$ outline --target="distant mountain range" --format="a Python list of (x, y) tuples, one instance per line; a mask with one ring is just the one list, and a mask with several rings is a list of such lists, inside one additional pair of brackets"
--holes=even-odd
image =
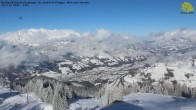
[[(151, 34), (147, 40), (143, 41), (139, 41), (125, 35), (116, 33), (113, 33), (103, 29), (98, 30), (97, 33), (81, 33), (71, 30), (58, 30), (36, 29), (30, 29), (26, 30), (20, 30), (15, 32), (11, 32), (0, 35), (0, 72), (2, 76), (8, 77), (11, 81), (17, 78), (22, 78), (32, 76), (43, 76), (54, 79), (59, 81), (68, 82), (77, 87), (85, 87), (90, 84), (96, 87), (101, 86), (105, 88), (105, 92), (111, 91), (106, 88), (112, 83), (113, 87), (118, 89), (120, 84), (122, 84), (123, 96), (131, 92), (147, 92), (168, 95), (182, 96), (195, 98), (196, 87), (196, 66), (195, 62), (196, 58), (196, 30), (181, 29), (171, 32), (167, 32)], [(112, 97), (111, 102), (116, 101)], [(109, 94), (105, 93), (104, 98)], [(133, 90), (129, 88), (135, 88)], [(29, 87), (27, 82), (27, 87)]]

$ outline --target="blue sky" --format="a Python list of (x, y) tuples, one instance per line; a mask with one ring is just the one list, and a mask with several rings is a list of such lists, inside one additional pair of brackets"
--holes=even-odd
[[(89, 4), (82, 5), (78, 4), (66, 5), (36, 5), (28, 7), (0, 7), (0, 33), (8, 32), (23, 29), (35, 28), (58, 29), (72, 29), (80, 32), (84, 32), (89, 31), (94, 32), (98, 29), (103, 28), (112, 31), (112, 32), (125, 33), (138, 36), (147, 36), (149, 33), (154, 32), (170, 31), (181, 28), (185, 28), (196, 29), (196, 13), (192, 15), (181, 15), (181, 4), (186, 0), (88, 0)], [(196, 7), (196, 0), (188, 0), (192, 5)], [(20, 16), (24, 18), (21, 21), (19, 18)], [(56, 1), (56, 0), (49, 0), (52, 1)], [(58, 2), (62, 0), (57, 0)], [(5, 1), (7, 0), (0, 0)], [(69, 1), (75, 1), (71, 0)]]

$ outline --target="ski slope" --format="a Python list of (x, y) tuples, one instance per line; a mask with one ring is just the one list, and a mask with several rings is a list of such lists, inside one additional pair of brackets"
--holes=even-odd
[[(42, 102), (39, 97), (38, 97), (33, 93), (29, 93), (28, 95), (26, 94), (17, 94), (17, 92), (13, 91), (10, 92), (10, 90), (6, 88), (0, 86), (0, 110), (53, 110), (52, 106), (48, 104)], [(27, 100), (27, 95), (28, 97), (28, 103)]]
[(101, 99), (84, 99), (78, 100), (70, 104), (69, 110), (196, 110), (196, 100), (192, 99), (188, 99), (180, 97), (174, 97), (170, 96), (158, 95), (150, 93), (133, 93), (135, 94), (130, 94), (126, 96), (124, 96), (123, 101), (124, 102), (115, 102), (111, 105), (106, 107), (102, 107), (101, 104)]
[[(101, 99), (92, 98), (90, 99), (79, 99), (72, 102), (69, 106), (69, 110), (196, 110), (196, 100), (194, 99), (189, 99), (180, 97), (176, 97), (160, 95), (149, 93), (133, 93), (135, 94), (130, 94), (123, 97), (123, 101), (121, 102), (115, 102), (109, 106), (105, 107), (104, 108), (101, 104)], [(10, 90), (6, 88), (0, 86), (0, 110), (53, 110), (53, 106), (42, 102), (39, 97), (38, 97), (33, 93), (29, 93), (28, 96), (28, 103), (27, 100), (27, 94), (17, 94), (17, 92), (13, 91), (10, 94)]]

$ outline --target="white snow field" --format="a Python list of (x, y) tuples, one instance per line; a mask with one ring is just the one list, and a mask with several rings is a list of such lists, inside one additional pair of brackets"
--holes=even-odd
[[(194, 99), (189, 99), (181, 97), (176, 97), (160, 95), (149, 93), (133, 93), (135, 94), (130, 94), (123, 97), (123, 101), (121, 102), (115, 102), (109, 106), (105, 107), (104, 108), (101, 104), (101, 99), (92, 98), (90, 99), (82, 99), (76, 100), (71, 103), (69, 107), (69, 110), (196, 110), (196, 100)], [(11, 94), (9, 89), (0, 86), (0, 110), (53, 110), (53, 109), (52, 105), (42, 102), (39, 97), (38, 97), (33, 93), (29, 93), (28, 96), (28, 104), (27, 101), (27, 94), (17, 94), (17, 92), (12, 91)]]
[(158, 95), (150, 93), (133, 93), (135, 94), (130, 94), (126, 96), (124, 96), (123, 101), (124, 102), (115, 102), (111, 105), (106, 107), (102, 107), (101, 104), (101, 100), (99, 99), (82, 99), (74, 102), (70, 104), (69, 110), (196, 110), (196, 100), (194, 99), (190, 99), (179, 97), (166, 96), (162, 95)]
[(0, 110), (53, 110), (53, 109), (52, 105), (47, 104), (41, 101), (39, 97), (38, 97), (33, 93), (29, 93), (28, 96), (28, 104), (27, 101), (27, 94), (17, 94), (17, 92), (12, 91), (11, 93), (10, 90), (1, 86), (0, 87)]

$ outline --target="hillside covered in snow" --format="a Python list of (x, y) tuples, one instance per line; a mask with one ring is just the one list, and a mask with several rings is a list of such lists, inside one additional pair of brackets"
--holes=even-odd
[[(83, 32), (83, 33), (72, 30), (58, 30), (36, 29), (27, 29), (14, 32), (5, 33), (0, 35), (0, 84), (11, 88), (22, 95), (15, 94), (6, 96), (2, 95), (0, 109), (13, 109), (16, 103), (20, 109), (48, 109), (52, 106), (54, 110), (73, 109), (112, 109), (125, 106), (126, 107), (138, 110), (142, 109), (147, 110), (152, 110), (154, 106), (158, 110), (162, 110), (163, 105), (167, 110), (171, 109), (182, 110), (188, 106), (193, 107), (196, 96), (196, 66), (195, 62), (196, 58), (196, 31), (188, 29), (179, 29), (175, 31), (150, 34), (148, 39), (144, 41), (140, 41), (124, 34), (114, 33), (103, 29), (97, 30), (97, 33)], [(29, 93), (29, 100), (33, 103), (30, 105), (25, 105), (26, 101), (26, 93)], [(187, 99), (180, 97), (193, 98)], [(16, 102), (20, 99), (23, 101)], [(133, 96), (137, 97), (135, 100)], [(51, 105), (44, 104), (47, 103)]]
[[(179, 97), (173, 97), (169, 96), (157, 95), (149, 93), (137, 93), (133, 94), (129, 94), (123, 97), (123, 101), (121, 102), (115, 102), (111, 105), (104, 108), (101, 104), (101, 99), (97, 98), (81, 99), (72, 101), (68, 110), (117, 110), (121, 109), (126, 110), (177, 110), (185, 110), (189, 109), (193, 110), (196, 109), (195, 101), (194, 99), (190, 99)], [(51, 105), (42, 102), (39, 97), (38, 97), (33, 93), (23, 94), (19, 94), (18, 95), (16, 91), (9, 92), (11, 91), (6, 88), (2, 87), (0, 87), (0, 110), (53, 110)]]
[(48, 104), (42, 102), (40, 98), (38, 97), (33, 93), (22, 94), (18, 94), (18, 92), (16, 91), (11, 91), (7, 88), (3, 87), (0, 86), (0, 110), (53, 110), (52, 106)]
[(191, 99), (188, 99), (180, 97), (173, 97), (169, 96), (157, 95), (149, 93), (137, 93), (133, 94), (129, 94), (123, 97), (123, 101), (121, 102), (115, 102), (111, 105), (106, 107), (102, 107), (100, 104), (100, 100), (98, 99), (84, 99), (78, 100), (72, 103), (71, 104), (69, 110), (76, 110), (80, 109), (85, 110), (83, 109), (92, 110), (131, 110), (129, 109), (134, 110), (195, 110), (196, 108), (196, 104), (195, 100)]

